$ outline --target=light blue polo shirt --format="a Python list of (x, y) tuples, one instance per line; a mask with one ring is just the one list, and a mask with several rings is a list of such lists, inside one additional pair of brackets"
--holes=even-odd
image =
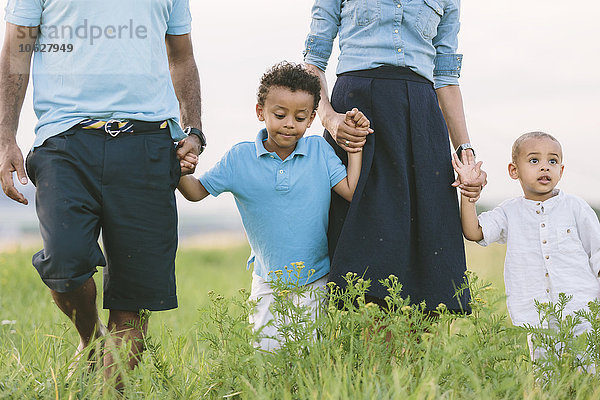
[[(298, 142), (294, 151), (283, 162), (277, 155), (266, 150), (263, 144), (268, 132), (264, 129), (259, 132), (255, 142), (242, 142), (232, 147), (214, 167), (202, 175), (199, 180), (211, 195), (216, 196), (224, 192), (231, 192), (234, 196), (252, 250), (247, 267), (254, 261), (254, 272), (264, 279), (270, 280), (269, 271), (284, 270), (283, 279), (291, 279), (285, 272), (284, 266), (292, 267), (291, 262), (304, 262), (306, 267), (301, 272), (300, 284), (311, 283), (327, 274), (330, 268), (327, 239), (328, 217), (332, 188), (346, 176), (346, 170), (330, 145), (320, 136), (303, 137)], [(314, 269), (315, 273), (308, 279), (309, 269)]]
[[(181, 35), (191, 32), (191, 17), (188, 0), (8, 0), (5, 17), (6, 21), (19, 26), (40, 28), (33, 59), (32, 73), (34, 110), (38, 118), (34, 147), (41, 145), (47, 138), (62, 132), (86, 118), (153, 121), (168, 120), (174, 141), (185, 137), (179, 126), (179, 107), (170, 76), (164, 35)], [(28, 34), (24, 28), (19, 34)]]

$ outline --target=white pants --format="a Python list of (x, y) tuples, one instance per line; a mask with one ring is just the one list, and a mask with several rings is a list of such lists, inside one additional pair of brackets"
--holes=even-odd
[[(527, 341), (529, 349), (530, 357), (532, 361), (537, 361), (541, 360), (545, 358), (547, 353), (546, 349), (539, 347), (534, 346), (531, 332), (527, 336)], [(577, 326), (574, 332), (575, 336), (578, 336), (582, 334), (591, 329), (591, 327), (587, 321)], [(596, 367), (593, 363), (592, 365), (586, 365), (583, 369), (589, 373), (595, 374)], [(582, 360), (579, 356), (578, 359)]]
[[(254, 332), (262, 328), (261, 336), (265, 336), (255, 345), (263, 350), (270, 351), (276, 350), (280, 348), (282, 339), (278, 331), (278, 327), (273, 324), (267, 325), (274, 317), (269, 307), (274, 303), (274, 292), (269, 283), (259, 276), (253, 273), (252, 287), (249, 300), (257, 302), (254, 314), (250, 316), (249, 320), (253, 325)], [(309, 289), (305, 296), (298, 297), (296, 294), (293, 299), (294, 304), (309, 308), (312, 320), (316, 319), (318, 309), (320, 305), (320, 300), (324, 297), (318, 293), (324, 290), (329, 275), (325, 276), (307, 285)]]

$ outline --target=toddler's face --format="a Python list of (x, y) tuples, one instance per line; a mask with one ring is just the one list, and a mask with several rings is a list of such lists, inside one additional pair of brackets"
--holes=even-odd
[(540, 138), (529, 138), (520, 145), (516, 161), (509, 164), (509, 174), (512, 179), (518, 179), (521, 184), (525, 198), (538, 201), (543, 201), (555, 195), (554, 190), (562, 176), (564, 167), (562, 163), (562, 150), (560, 146), (556, 141), (544, 137)]
[(303, 136), (305, 132), (310, 126), (315, 117), (314, 104), (314, 99), (312, 95), (307, 92), (299, 90), (293, 91), (287, 88), (275, 86), (270, 88), (267, 95), (263, 106), (257, 104), (256, 109), (258, 119), (265, 122), (266, 127), (268, 134), (268, 138), (265, 144), (265, 148), (269, 151), (275, 151), (281, 156), (280, 152), (288, 155), (293, 151), (298, 140)]

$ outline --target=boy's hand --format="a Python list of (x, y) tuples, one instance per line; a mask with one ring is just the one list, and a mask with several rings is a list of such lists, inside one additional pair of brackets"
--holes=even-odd
[[(201, 146), (200, 139), (195, 135), (190, 135), (185, 138), (179, 141), (176, 148), (176, 153), (177, 157), (180, 161), (180, 165), (182, 170), (182, 174), (189, 174), (194, 173), (197, 162), (197, 157), (201, 151)], [(196, 161), (184, 161), (189, 155), (196, 155)]]
[[(356, 107), (351, 110), (346, 112), (346, 120), (345, 122), (349, 124), (353, 123), (356, 128), (360, 128), (368, 130), (370, 127), (370, 122), (366, 116), (360, 111)], [(369, 133), (373, 133), (371, 129)]]
[(186, 154), (180, 160), (181, 174), (182, 176), (194, 173), (196, 167), (198, 162), (198, 156), (195, 154), (190, 152)]
[(323, 117), (322, 122), (324, 126), (341, 148), (345, 151), (350, 153), (355, 152), (359, 152), (366, 140), (366, 136), (374, 131), (370, 127), (366, 129), (357, 127), (354, 121), (355, 114), (359, 112), (356, 108), (344, 114), (334, 112), (330, 115)]
[(456, 186), (456, 182), (451, 185), (458, 187), (462, 195), (469, 198), (469, 202), (475, 202), (479, 199), (481, 191), (485, 182), (487, 174), (481, 170), (482, 161), (475, 163), (475, 161), (473, 153), (462, 150), (461, 157), (465, 162), (461, 161), (456, 153), (453, 154), (452, 165), (458, 176), (457, 181), (460, 182)]
[(361, 132), (364, 136), (354, 137), (352, 141), (347, 140), (343, 143), (346, 147), (355, 149), (353, 151), (361, 151), (364, 146), (366, 142), (366, 136), (374, 131), (370, 127), (370, 122), (368, 118), (360, 111), (356, 107), (351, 110), (346, 112), (344, 122), (347, 126), (352, 127), (356, 129)]

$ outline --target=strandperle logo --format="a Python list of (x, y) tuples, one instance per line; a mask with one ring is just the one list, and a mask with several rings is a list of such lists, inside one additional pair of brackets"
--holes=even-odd
[[(146, 39), (148, 36), (148, 28), (144, 25), (136, 25), (132, 19), (129, 19), (128, 24), (102, 26), (89, 23), (88, 19), (84, 19), (83, 23), (75, 26), (67, 25), (40, 25), (41, 35), (51, 40), (64, 41), (77, 39), (86, 40), (92, 46), (96, 40), (103, 38), (110, 39)], [(17, 36), (20, 40), (24, 38), (29, 34), (28, 28), (19, 26)]]

